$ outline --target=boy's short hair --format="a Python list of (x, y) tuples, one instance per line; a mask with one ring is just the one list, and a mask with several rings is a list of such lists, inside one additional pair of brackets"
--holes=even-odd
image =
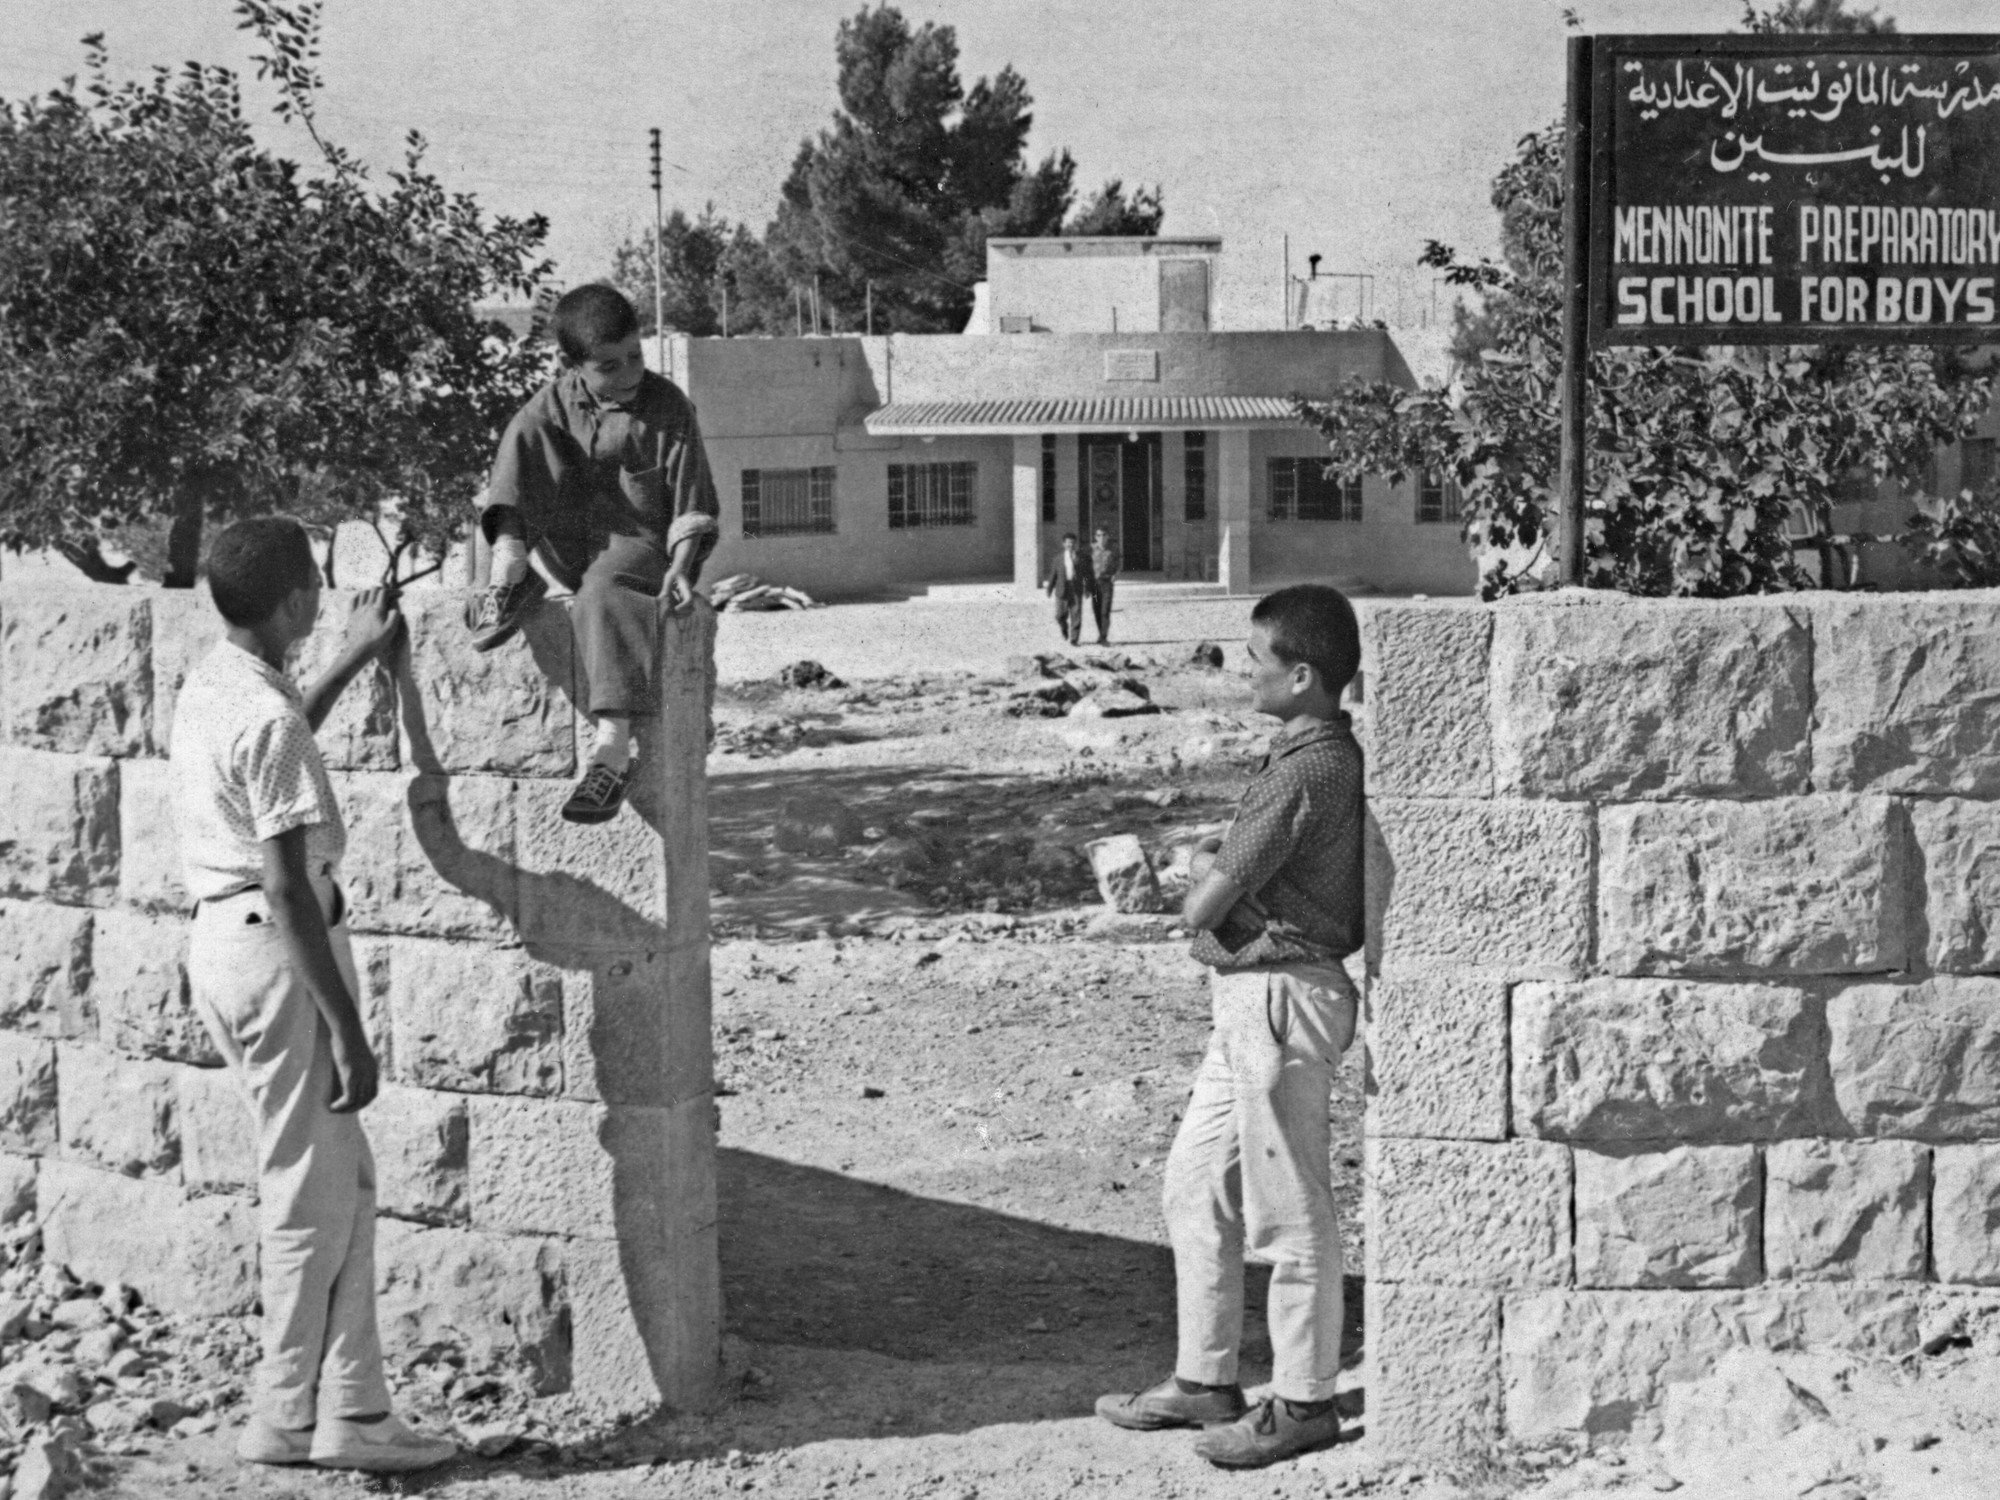
[(1061, 540), (1065, 542), (1073, 542), (1077, 540), (1076, 532), (1065, 532), (1062, 536)]
[(1261, 598), (1252, 610), (1252, 624), (1265, 626), (1272, 652), (1288, 667), (1303, 662), (1313, 667), (1323, 687), (1331, 694), (1338, 695), (1354, 677), (1361, 663), (1358, 625), (1351, 603), (1339, 589), (1324, 584), (1298, 584), (1275, 591)]
[(216, 536), (208, 551), (207, 568), (209, 586), (218, 611), (231, 626), (252, 627), (266, 622), (293, 591), (313, 585), (319, 577), (308, 534), (301, 523), (289, 516), (268, 516), (238, 520)]
[(595, 345), (620, 342), (638, 331), (638, 317), (630, 301), (615, 288), (598, 282), (573, 288), (556, 302), (551, 314), (551, 328), (562, 356), (571, 365), (583, 361)]

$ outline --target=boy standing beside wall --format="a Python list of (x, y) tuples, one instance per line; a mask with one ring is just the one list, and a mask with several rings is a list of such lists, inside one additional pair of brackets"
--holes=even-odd
[(503, 436), (479, 519), (491, 552), (491, 585), (467, 612), (476, 650), (491, 650), (510, 638), (547, 588), (528, 562), (531, 548), (574, 595), (570, 625), (588, 684), (594, 739), (584, 776), (561, 812), (569, 822), (596, 823), (614, 818), (624, 798), (633, 758), (633, 720), (656, 716), (657, 599), (676, 609), (688, 605), (702, 563), (717, 542), (719, 507), (692, 405), (674, 382), (645, 368), (636, 314), (622, 294), (607, 285), (578, 286), (556, 302), (550, 322), (565, 368), (515, 415)]
[[(1248, 652), (1254, 705), (1281, 723), (1218, 850), (1196, 861), (1182, 916), (1196, 934), (1191, 955), (1210, 968), (1213, 1030), (1165, 1170), (1164, 1209), (1177, 1272), (1178, 1352), (1174, 1374), (1145, 1392), (1101, 1398), (1097, 1413), (1118, 1426), (1136, 1429), (1207, 1426), (1195, 1450), (1218, 1467), (1253, 1468), (1338, 1442), (1341, 1427), (1333, 1405), (1342, 1331), (1342, 1256), (1331, 1183), (1329, 1105), (1335, 1068), (1354, 1034), (1358, 996), (1340, 961), (1363, 945), (1363, 762), (1339, 697), (1359, 666), (1359, 633), (1349, 601), (1331, 586), (1299, 585), (1266, 596), (1254, 607)], [(1267, 1315), (1274, 1359), (1270, 1396), (1247, 1411), (1238, 1373), (1246, 1248), (1272, 1264)]]
[(303, 696), (287, 675), (287, 662), (317, 622), (322, 590), (306, 532), (288, 517), (238, 521), (215, 538), (208, 561), (209, 586), (226, 626), (224, 638), (190, 674), (177, 700), (172, 753), (174, 808), (187, 886), (196, 900), (188, 968), (194, 1007), (249, 1095), (256, 1120), (263, 1325), (255, 1410), (237, 1445), (245, 1461), (378, 1471), (421, 1470), (451, 1458), (453, 1445), (415, 1433), (390, 1413), (375, 1313), (375, 1165), (357, 1114), (378, 1092), (377, 1064), (361, 1019), (339, 870), (345, 847), (344, 824), (313, 735), (348, 682), (395, 642), (402, 620), (382, 589), (363, 593), (334, 666)]

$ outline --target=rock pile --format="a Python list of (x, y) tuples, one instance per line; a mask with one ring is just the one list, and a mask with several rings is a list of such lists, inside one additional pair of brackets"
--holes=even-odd
[(718, 611), (767, 611), (783, 609), (804, 609), (817, 607), (817, 601), (801, 590), (784, 586), (766, 584), (754, 574), (743, 573), (716, 580), (709, 589), (710, 601)]
[(1019, 682), (1006, 699), (1002, 711), (1012, 717), (1108, 718), (1160, 713), (1160, 706), (1152, 701), (1149, 689), (1137, 674), (1142, 665), (1123, 653), (1087, 656), (1079, 660), (1051, 653), (1010, 659), (1009, 671)]

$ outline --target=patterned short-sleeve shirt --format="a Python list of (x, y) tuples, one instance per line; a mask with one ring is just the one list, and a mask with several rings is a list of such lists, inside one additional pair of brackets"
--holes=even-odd
[(334, 873), (346, 850), (344, 824), (297, 685), (258, 656), (224, 640), (190, 673), (178, 696), (173, 727), (172, 778), (175, 818), (187, 888), (197, 900), (213, 899), (259, 885), (263, 879), (263, 843), (294, 828), (306, 827), (308, 866)]
[(1337, 713), (1327, 720), (1300, 719), (1278, 732), (1256, 770), (1215, 860), (1215, 868), (1243, 887), (1263, 914), (1262, 929), (1233, 952), (1215, 931), (1198, 932), (1190, 949), (1194, 959), (1220, 971), (1283, 963), (1338, 961), (1362, 947), (1364, 931), (1362, 757), (1347, 714)]

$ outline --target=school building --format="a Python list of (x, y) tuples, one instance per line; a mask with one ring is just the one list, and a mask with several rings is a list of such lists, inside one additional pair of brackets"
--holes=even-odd
[(962, 334), (709, 339), (669, 336), (663, 352), (667, 372), (695, 401), (721, 500), (721, 539), (707, 577), (747, 571), (828, 598), (920, 593), (932, 585), (990, 583), (1031, 595), (1047, 575), (1065, 532), (1109, 531), (1128, 581), (1173, 582), (1190, 591), (1243, 594), (1310, 578), (1381, 593), (1470, 594), (1475, 568), (1459, 538), (1456, 492), (1441, 483), (1333, 482), (1324, 475), (1325, 442), (1293, 416), (1292, 396), (1330, 396), (1352, 378), (1416, 384), (1391, 335), (1382, 329), (1233, 331), (1213, 326), (1218, 238), (994, 239), (969, 326)]

